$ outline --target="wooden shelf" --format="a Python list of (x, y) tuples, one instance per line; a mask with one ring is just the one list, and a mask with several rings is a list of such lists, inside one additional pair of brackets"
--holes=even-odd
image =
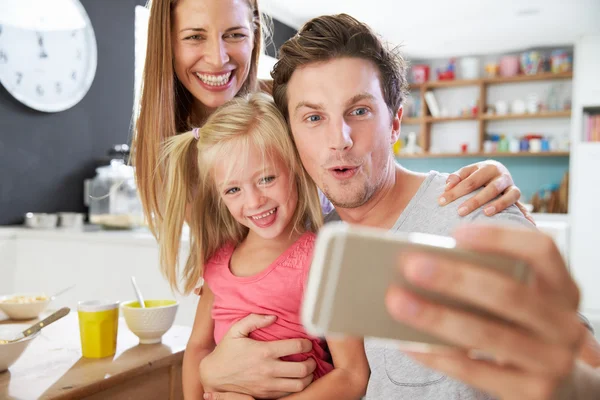
[(419, 124), (423, 122), (423, 118), (419, 117), (410, 117), (404, 118), (403, 116), (402, 120), (402, 124), (407, 125), (414, 125)]
[(520, 114), (498, 115), (482, 115), (480, 119), (487, 120), (504, 120), (527, 119), (532, 119), (555, 118), (571, 118), (571, 110), (567, 110), (565, 111), (553, 111), (543, 112), (535, 114)]
[(476, 116), (471, 116), (449, 117), (430, 117), (425, 117), (425, 121), (429, 123), (443, 122), (464, 121), (477, 121), (479, 118)]
[(572, 79), (574, 73), (570, 72), (565, 72), (563, 73), (542, 73), (534, 75), (526, 75), (522, 74), (511, 77), (504, 77), (484, 78), (469, 80), (430, 81), (423, 84), (416, 84), (414, 83), (409, 85), (410, 89), (415, 89), (419, 90), (424, 89), (447, 88), (453, 87), (476, 86), (482, 84), (486, 85), (527, 82), (549, 80), (555, 80)]
[(572, 79), (574, 73), (570, 72), (566, 72), (562, 73), (544, 73), (533, 75), (518, 75), (511, 77), (484, 78), (483, 81), (486, 84), (497, 84), (525, 82), (547, 80)]
[(479, 78), (474, 80), (462, 80), (432, 81), (428, 82), (424, 85), (427, 89), (444, 88), (450, 87), (473, 86), (477, 86), (482, 82)]
[(396, 159), (407, 159), (430, 158), (457, 158), (461, 157), (490, 158), (515, 157), (567, 157), (571, 154), (568, 152), (541, 152), (539, 153), (523, 152), (516, 153), (500, 152), (487, 153), (483, 152), (477, 152), (475, 153), (438, 153), (410, 154), (412, 155), (405, 154), (397, 155)]

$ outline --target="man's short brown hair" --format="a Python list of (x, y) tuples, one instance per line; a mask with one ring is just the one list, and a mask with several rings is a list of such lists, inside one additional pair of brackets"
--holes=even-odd
[(272, 73), (273, 83), (273, 95), (276, 105), (289, 122), (287, 94), (287, 85), (293, 73), (296, 69), (309, 64), (326, 61), (336, 58), (347, 57), (361, 58), (373, 62), (379, 71), (382, 90), (385, 101), (392, 115), (396, 113), (407, 96), (407, 86), (406, 74), (407, 64), (397, 51), (388, 48), (369, 26), (346, 14), (319, 16), (307, 22), (294, 37), (285, 42), (280, 49), (279, 60), (276, 64)]

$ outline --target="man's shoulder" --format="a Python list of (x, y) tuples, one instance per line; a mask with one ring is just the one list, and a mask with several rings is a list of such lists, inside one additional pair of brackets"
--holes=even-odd
[(407, 209), (405, 215), (401, 216), (396, 227), (398, 231), (414, 231), (444, 235), (449, 235), (460, 224), (474, 222), (505, 223), (512, 223), (524, 226), (533, 226), (514, 205), (491, 217), (486, 216), (482, 206), (465, 217), (459, 215), (458, 210), (465, 201), (477, 195), (483, 188), (477, 190), (443, 206), (440, 205), (438, 200), (444, 193), (449, 174), (431, 171), (420, 189)]

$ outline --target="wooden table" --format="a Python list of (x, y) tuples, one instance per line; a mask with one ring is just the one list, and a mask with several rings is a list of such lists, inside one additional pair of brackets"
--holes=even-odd
[[(183, 398), (181, 384), (181, 368), (184, 350), (191, 332), (191, 328), (180, 326), (173, 326), (163, 337), (162, 344), (140, 345), (138, 339), (127, 327), (125, 322), (121, 317), (119, 324), (116, 355), (101, 359), (82, 359), (81, 352), (77, 313), (72, 311), (69, 315), (42, 330), (40, 334), (28, 347), (17, 362), (6, 372), (0, 374), (0, 399), (21, 400), (48, 399), (86, 399), (90, 400), (109, 399), (113, 400), (136, 399), (149, 399), (171, 400)], [(22, 322), (6, 320), (0, 312), (0, 324)]]

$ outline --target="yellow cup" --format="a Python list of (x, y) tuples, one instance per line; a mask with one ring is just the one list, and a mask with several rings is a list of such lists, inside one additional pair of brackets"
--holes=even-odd
[(116, 353), (116, 347), (118, 328), (119, 306), (119, 302), (91, 301), (86, 301), (78, 303), (78, 312), (81, 344), (83, 357), (90, 358), (100, 358), (112, 356)]

